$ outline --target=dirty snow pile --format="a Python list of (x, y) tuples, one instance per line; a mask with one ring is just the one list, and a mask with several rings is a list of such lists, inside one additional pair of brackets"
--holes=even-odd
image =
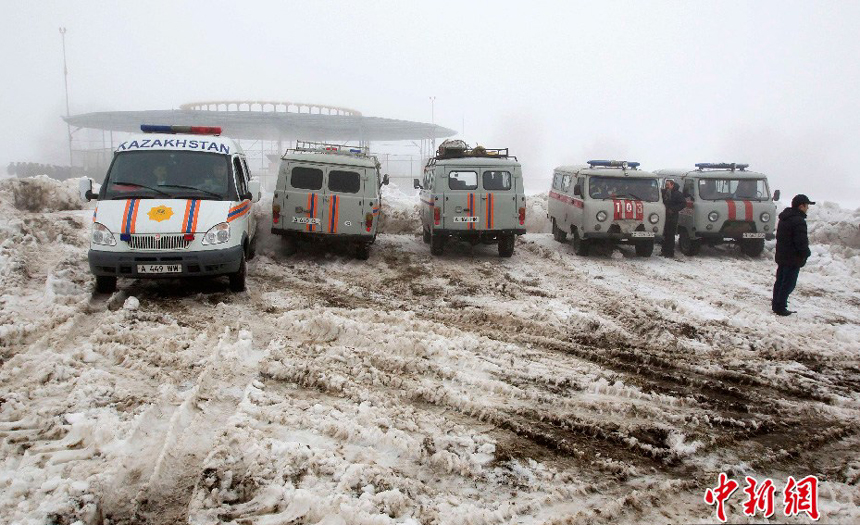
[(417, 191), (405, 192), (394, 184), (382, 186), (382, 214), (379, 227), (379, 232), (393, 234), (420, 234), (422, 230), (419, 213), (419, 199)]
[[(85, 254), (92, 211), (70, 201), (67, 183), (45, 182), (38, 206), (15, 206), (14, 187), (0, 182), (0, 523), (101, 525), (164, 524), (298, 525), (672, 523), (715, 522), (714, 509), (702, 500), (722, 471), (743, 484), (744, 476), (774, 479), (778, 497), (787, 477), (818, 476), (821, 523), (860, 522), (860, 278), (856, 240), (857, 213), (824, 203), (808, 217), (813, 253), (790, 300), (796, 315), (786, 319), (770, 313), (773, 242), (761, 258), (747, 258), (734, 247), (704, 248), (698, 258), (640, 258), (627, 246), (583, 258), (545, 232), (545, 196), (529, 196), (529, 232), (518, 240), (513, 258), (499, 259), (493, 246), (450, 243), (442, 257), (432, 257), (418, 234), (417, 196), (385, 189), (386, 225), (366, 262), (339, 250), (307, 250), (288, 258), (279, 253), (266, 223), (270, 202), (260, 203), (259, 230), (264, 246), (248, 266), (248, 292), (231, 294), (225, 280), (159, 281), (120, 280), (118, 293), (94, 296)], [(741, 487), (726, 505), (730, 522), (762, 522), (743, 515)], [(778, 505), (774, 522), (808, 523), (805, 515), (787, 519)]]

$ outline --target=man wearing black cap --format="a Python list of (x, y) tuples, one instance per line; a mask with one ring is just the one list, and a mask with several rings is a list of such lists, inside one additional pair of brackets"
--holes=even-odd
[(807, 235), (806, 214), (810, 206), (815, 204), (806, 195), (798, 194), (792, 200), (791, 207), (785, 209), (780, 213), (776, 236), (776, 252), (775, 259), (778, 266), (773, 291), (772, 309), (777, 315), (786, 316), (795, 313), (787, 309), (788, 297), (795, 287), (800, 269), (806, 264), (807, 258), (811, 255)]

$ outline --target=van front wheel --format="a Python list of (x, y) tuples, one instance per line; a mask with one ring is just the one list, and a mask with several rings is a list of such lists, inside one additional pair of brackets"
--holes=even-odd
[(243, 251), (241, 258), (240, 265), (238, 271), (229, 275), (229, 286), (231, 291), (236, 292), (241, 292), (246, 290), (246, 259)]
[(636, 255), (640, 257), (649, 257), (653, 254), (654, 246), (654, 241), (640, 241), (635, 244)]
[(283, 239), (283, 250), (285, 255), (290, 256), (296, 254), (298, 250), (297, 242), (296, 239), (290, 236), (284, 236)]
[(576, 255), (583, 256), (587, 256), (589, 252), (590, 245), (589, 241), (580, 237), (578, 230), (574, 230), (573, 235), (573, 245), (574, 251)]
[(760, 256), (764, 249), (764, 245), (765, 243), (764, 239), (749, 239), (745, 240), (741, 240), (740, 245), (741, 251), (746, 255), (752, 257), (756, 257)]
[(559, 228), (556, 223), (555, 218), (552, 221), (552, 231), (554, 239), (558, 242), (562, 243), (566, 242), (567, 233), (563, 230)]
[(683, 255), (690, 257), (697, 255), (701, 248), (701, 240), (697, 240), (691, 239), (689, 234), (685, 228), (680, 230), (679, 239), (679, 247)]
[(106, 276), (96, 276), (96, 280), (95, 289), (96, 293), (112, 293), (116, 291), (117, 279), (116, 277)]
[(430, 244), (431, 240), (431, 234), (429, 228), (425, 227), (423, 229), (423, 242), (426, 244)]
[(516, 237), (514, 234), (505, 234), (499, 236), (498, 243), (498, 248), (499, 256), (507, 258), (513, 256)]

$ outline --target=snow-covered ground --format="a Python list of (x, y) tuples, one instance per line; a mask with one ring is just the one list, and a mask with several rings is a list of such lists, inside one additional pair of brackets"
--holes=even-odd
[[(860, 214), (828, 203), (812, 207), (809, 223), (814, 252), (791, 299), (795, 317), (775, 317), (768, 306), (773, 275), (772, 242), (762, 258), (750, 259), (731, 247), (704, 250), (698, 258), (636, 258), (628, 247), (580, 258), (545, 232), (546, 195), (529, 197), (530, 233), (519, 239), (513, 259), (499, 259), (494, 246), (451, 246), (442, 257), (432, 257), (419, 236), (415, 196), (389, 191), (384, 228), (367, 262), (353, 260), (346, 251), (312, 247), (286, 258), (263, 223), (258, 257), (249, 264), (248, 293), (230, 294), (225, 281), (120, 281), (119, 293), (94, 297), (85, 255), (91, 214), (74, 200), (76, 182), (0, 180), (0, 522), (22, 524), (390, 524), (534, 524), (715, 522), (714, 510), (702, 501), (721, 471), (736, 479), (770, 477), (780, 490), (788, 477), (818, 476), (822, 523), (860, 522)], [(747, 523), (737, 491), (728, 506), (729, 521)], [(805, 514), (787, 519), (777, 510), (776, 521), (809, 523)]]

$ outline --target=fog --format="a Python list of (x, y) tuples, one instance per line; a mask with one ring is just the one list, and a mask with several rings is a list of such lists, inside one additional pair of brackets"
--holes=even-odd
[(65, 26), (71, 112), (176, 108), (184, 102), (218, 99), (275, 99), (345, 106), (371, 116), (430, 122), (433, 95), (435, 123), (461, 132), (468, 143), (508, 148), (522, 160), (529, 191), (545, 191), (553, 166), (596, 158), (639, 160), (645, 169), (692, 166), (695, 162), (745, 162), (771, 176), (772, 185), (786, 193), (807, 192), (813, 200), (833, 200), (849, 206), (860, 206), (860, 179), (855, 174), (860, 163), (860, 67), (860, 43), (855, 26), (860, 17), (860, 2), (426, 2), (4, 2), (0, 22), (2, 79), (0, 162), (23, 161), (67, 164), (63, 62), (59, 26)]

